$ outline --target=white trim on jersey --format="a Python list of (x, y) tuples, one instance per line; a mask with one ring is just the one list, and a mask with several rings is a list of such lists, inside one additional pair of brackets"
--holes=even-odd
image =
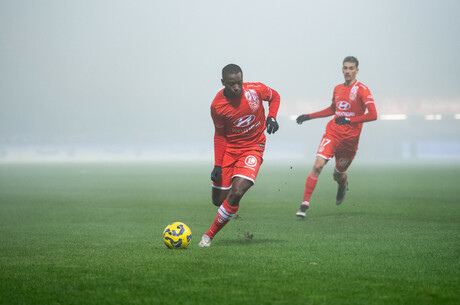
[(212, 185), (211, 184), (212, 188), (223, 190), (227, 190), (231, 189), (232, 186), (226, 187), (217, 186), (213, 184)]
[(326, 160), (330, 160), (333, 158), (328, 158), (323, 155), (319, 154), (317, 154), (314, 156), (320, 157)]
[(236, 177), (240, 177), (245, 178), (245, 179), (251, 181), (254, 185), (255, 183), (254, 179), (248, 177), (243, 175), (237, 174), (239, 175), (236, 175), (232, 176), (232, 179)]

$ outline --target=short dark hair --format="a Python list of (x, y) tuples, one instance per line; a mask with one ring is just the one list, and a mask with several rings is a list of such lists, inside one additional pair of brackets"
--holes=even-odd
[(356, 67), (360, 66), (359, 65), (359, 62), (357, 58), (353, 56), (347, 56), (343, 61), (343, 65), (346, 62), (355, 63)]
[(243, 74), (242, 70), (238, 65), (234, 64), (227, 64), (222, 70), (222, 78), (224, 78), (224, 75), (229, 74), (235, 74), (239, 73)]

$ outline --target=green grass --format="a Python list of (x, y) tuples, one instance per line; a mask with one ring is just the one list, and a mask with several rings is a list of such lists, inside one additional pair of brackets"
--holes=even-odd
[[(302, 196), (306, 176), (311, 167), (311, 163), (273, 164), (266, 160), (255, 185), (242, 200), (238, 215), (217, 235), (210, 249), (197, 248), (202, 233), (208, 229), (217, 212), (210, 199), (210, 164), (81, 164), (0, 164), (0, 304), (312, 304), (460, 304), (460, 288), (460, 165), (359, 165), (358, 161), (349, 171), (350, 190), (342, 206), (335, 207), (336, 184), (332, 179), (333, 164), (327, 165), (317, 185), (306, 220), (297, 220), (294, 215)], [(192, 243), (187, 250), (168, 250), (162, 242), (162, 230), (172, 221), (184, 221), (193, 231)]]

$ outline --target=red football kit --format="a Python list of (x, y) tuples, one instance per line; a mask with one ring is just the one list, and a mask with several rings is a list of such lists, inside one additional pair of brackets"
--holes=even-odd
[(244, 83), (242, 93), (238, 98), (228, 98), (224, 96), (223, 89), (218, 92), (211, 105), (211, 114), (215, 127), (214, 144), (215, 166), (222, 166), (222, 176), (221, 180), (217, 182), (213, 182), (213, 187), (226, 190), (230, 188), (232, 178), (238, 176), (246, 178), (254, 183), (259, 169), (263, 161), (263, 154), (265, 146), (266, 138), (264, 131), (266, 127), (266, 119), (262, 101), (269, 101), (269, 107), (268, 117), (276, 117), (280, 103), (280, 96), (276, 91), (261, 83)]
[[(337, 85), (334, 89), (331, 106), (321, 111), (310, 114), (310, 119), (334, 115), (333, 119), (326, 125), (326, 132), (323, 136), (316, 155), (328, 160), (336, 156), (336, 169), (340, 172), (345, 172), (351, 163), (356, 153), (363, 122), (371, 121), (377, 119), (377, 112), (374, 104), (374, 100), (369, 89), (358, 81), (348, 87), (343, 84)], [(349, 118), (351, 124), (346, 124), (340, 125), (335, 123), (335, 118), (343, 116)]]

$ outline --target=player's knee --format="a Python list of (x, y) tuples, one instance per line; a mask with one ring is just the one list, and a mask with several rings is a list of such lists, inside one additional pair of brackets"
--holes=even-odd
[(228, 192), (215, 191), (215, 189), (213, 189), (212, 198), (212, 203), (216, 206), (218, 207), (221, 206), (221, 205), (227, 196), (227, 194)]
[(231, 205), (238, 205), (239, 202), (243, 196), (245, 192), (246, 191), (241, 188), (236, 187), (231, 189), (233, 190), (229, 193), (228, 200)]
[(231, 193), (230, 195), (229, 193), (228, 200), (231, 202), (238, 203), (240, 201), (244, 194), (243, 192), (239, 191), (235, 190), (237, 191)]
[(220, 207), (223, 201), (214, 199), (213, 198), (212, 202), (215, 206)]
[(312, 170), (312, 174), (316, 176), (319, 176), (324, 166), (325, 165), (314, 165), (313, 169)]

